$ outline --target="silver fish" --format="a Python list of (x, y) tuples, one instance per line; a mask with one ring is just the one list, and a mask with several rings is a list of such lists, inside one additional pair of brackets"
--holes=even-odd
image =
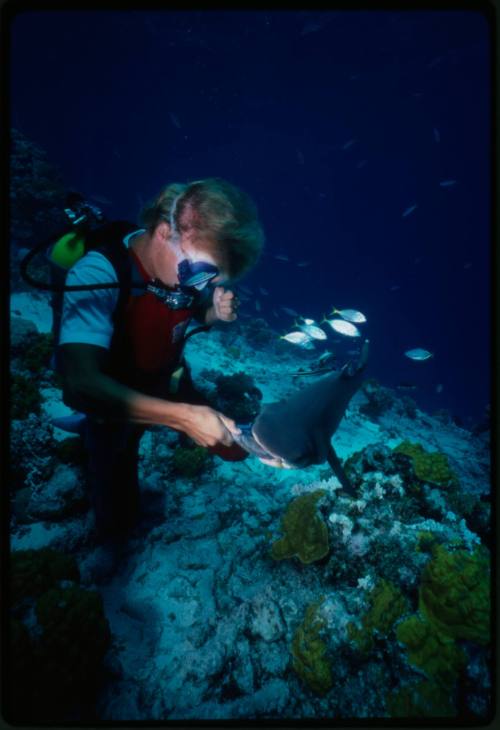
[(367, 164), (367, 160), (362, 160), (358, 162), (356, 166), (358, 170), (362, 168)]
[(255, 302), (255, 307), (256, 311), (261, 311), (261, 306), (260, 301), (256, 299)]
[(269, 293), (265, 288), (261, 287), (259, 287), (259, 289), (262, 295), (267, 296), (269, 295)]
[(281, 309), (287, 314), (293, 317), (299, 317), (300, 315), (294, 310), (290, 308), (284, 306), (280, 306)]
[(301, 331), (294, 331), (280, 337), (280, 339), (283, 339), (293, 344), (302, 345), (306, 344), (306, 343), (310, 342), (311, 338), (305, 333)]
[(353, 324), (343, 319), (334, 319), (330, 320), (326, 319), (324, 321), (328, 322), (332, 329), (341, 334), (352, 337), (359, 337), (360, 333), (357, 327)]
[(433, 354), (426, 350), (422, 348), (414, 348), (403, 353), (409, 358), (416, 361), (424, 361), (434, 356)]
[(275, 254), (274, 257), (275, 259), (288, 262), (289, 261), (289, 257), (287, 255), (283, 254)]
[(302, 262), (298, 262), (297, 265), (299, 267), (304, 267), (309, 266), (311, 262), (309, 261), (300, 261)]
[(440, 181), (439, 185), (442, 187), (451, 187), (457, 184), (457, 180), (453, 179), (449, 179), (449, 180)]
[(414, 210), (416, 210), (418, 206), (417, 204), (414, 204), (409, 207), (402, 213), (402, 217), (406, 217), (411, 214)]
[(436, 143), (439, 143), (440, 141), (440, 134), (438, 129), (437, 128), (433, 128), (434, 139)]
[(298, 327), (311, 338), (318, 340), (326, 340), (327, 336), (325, 332), (319, 327), (313, 324), (303, 324)]
[(334, 308), (331, 314), (338, 314), (343, 319), (353, 323), (363, 323), (367, 321), (365, 315), (358, 311), (353, 309), (345, 309), (339, 310)]
[(437, 384), (435, 389), (437, 394), (440, 394), (443, 390), (444, 386), (441, 384)]

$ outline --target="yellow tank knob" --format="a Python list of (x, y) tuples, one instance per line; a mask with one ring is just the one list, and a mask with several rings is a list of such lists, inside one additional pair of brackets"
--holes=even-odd
[(85, 253), (84, 236), (79, 232), (71, 231), (60, 238), (53, 246), (50, 256), (52, 262), (63, 268), (68, 269), (76, 263)]

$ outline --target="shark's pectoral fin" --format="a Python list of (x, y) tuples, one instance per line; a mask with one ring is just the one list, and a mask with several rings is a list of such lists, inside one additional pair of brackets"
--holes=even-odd
[(337, 477), (346, 493), (353, 498), (357, 496), (354, 487), (348, 478), (336, 453), (332, 445), (330, 443), (327, 453), (327, 459), (336, 477)]

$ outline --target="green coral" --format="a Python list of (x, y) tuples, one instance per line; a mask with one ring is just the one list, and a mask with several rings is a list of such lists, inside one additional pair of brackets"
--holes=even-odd
[(253, 421), (259, 412), (262, 393), (256, 386), (253, 378), (244, 372), (240, 371), (228, 376), (226, 375), (220, 375), (216, 378), (215, 382), (217, 389), (217, 406), (219, 410), (237, 422), (243, 423)]
[(439, 452), (426, 452), (420, 444), (403, 441), (394, 450), (395, 453), (401, 453), (410, 457), (412, 460), (416, 476), (423, 481), (443, 485), (457, 486), (458, 482), (457, 476), (450, 466), (446, 455)]
[(438, 630), (431, 624), (415, 614), (399, 624), (396, 630), (396, 634), (398, 641), (407, 647), (407, 654), (409, 663), (426, 674), (428, 679), (436, 681), (441, 687), (451, 689), (454, 685), (461, 669), (465, 666), (466, 658), (462, 650), (456, 646), (455, 641)]
[(419, 542), (428, 541), (427, 547), (433, 556), (424, 568), (419, 593), (419, 613), (411, 616), (397, 626), (396, 633), (398, 641), (407, 647), (408, 662), (426, 675), (427, 681), (403, 688), (396, 694), (388, 698), (388, 706), (393, 717), (412, 716), (427, 717), (456, 716), (457, 712), (453, 703), (452, 696), (459, 675), (465, 668), (467, 657), (455, 641), (463, 639), (480, 644), (488, 644), (490, 636), (489, 553), (483, 546), (479, 547), (471, 554), (464, 550), (451, 552), (432, 540), (432, 533), (421, 533)]
[(111, 642), (111, 635), (108, 623), (104, 613), (101, 595), (95, 591), (88, 591), (76, 586), (63, 589), (51, 589), (39, 598), (36, 604), (36, 613), (39, 624), (43, 630), (43, 652), (47, 660), (46, 667), (50, 666), (57, 678), (58, 691), (63, 696), (80, 692), (83, 688), (90, 689), (95, 681), (95, 675)]
[(204, 448), (200, 446), (196, 446), (193, 448), (182, 447), (178, 446), (175, 450), (172, 460), (172, 466), (175, 472), (180, 475), (187, 478), (193, 478), (199, 475), (205, 470), (210, 459), (210, 453)]
[(428, 553), (432, 554), (435, 548), (439, 543), (439, 539), (437, 535), (430, 531), (421, 531), (417, 533), (417, 541), (415, 547), (416, 552)]
[(402, 688), (387, 698), (387, 704), (391, 717), (397, 718), (424, 717), (455, 717), (457, 713), (448, 692), (434, 682), (427, 680), (422, 681)]
[(321, 516), (317, 512), (317, 502), (326, 494), (325, 490), (317, 490), (311, 493), (299, 496), (290, 503), (282, 519), (281, 529), (285, 536), (272, 544), (271, 549), (271, 555), (276, 561), (297, 556), (303, 564), (308, 564), (321, 559), (329, 553), (328, 529)]
[(37, 385), (31, 380), (17, 373), (11, 375), (10, 392), (11, 418), (14, 420), (21, 420), (25, 419), (32, 413), (39, 415), (41, 410), (41, 396)]
[(380, 636), (387, 637), (397, 619), (409, 610), (408, 601), (395, 585), (385, 580), (381, 579), (369, 594), (370, 607), (362, 620), (362, 627), (358, 628), (352, 623), (348, 624), (347, 629), (349, 637), (354, 641), (362, 652), (368, 652), (372, 649), (375, 631)]
[(11, 600), (13, 605), (21, 602), (27, 598), (36, 598), (49, 589), (57, 586), (59, 581), (66, 580), (79, 581), (79, 571), (74, 558), (49, 548), (45, 548), (38, 550), (25, 550), (13, 551), (11, 555), (10, 574)]
[(39, 333), (33, 339), (23, 352), (21, 359), (21, 367), (28, 370), (34, 374), (38, 374), (41, 370), (50, 366), (50, 361), (53, 353), (54, 345), (53, 333)]
[(81, 438), (73, 436), (71, 436), (57, 442), (54, 447), (54, 451), (57, 456), (63, 463), (75, 465), (81, 465), (85, 463), (86, 459), (86, 452)]
[(322, 596), (319, 601), (310, 605), (306, 610), (303, 622), (297, 629), (292, 640), (291, 650), (293, 658), (292, 667), (301, 679), (318, 695), (325, 695), (332, 687), (333, 683), (330, 665), (325, 655), (327, 648), (325, 643), (320, 637), (320, 633), (325, 627), (325, 621), (318, 616), (318, 609), (324, 600)]
[(440, 632), (454, 639), (464, 639), (484, 645), (490, 642), (490, 578), (489, 553), (484, 546), (478, 546), (472, 555), (464, 550), (449, 553), (443, 546), (437, 546), (434, 551), (434, 557), (424, 568), (419, 594), (419, 610)]
[[(111, 634), (100, 595), (94, 591), (87, 591), (74, 584), (80, 579), (75, 560), (51, 549), (15, 551), (11, 558), (12, 613), (23, 618), (30, 616), (28, 625), (15, 618), (11, 618), (11, 634), (9, 644), (9, 698), (8, 713), (14, 724), (28, 722), (59, 723), (74, 717), (74, 711), (93, 714), (98, 684), (101, 680), (103, 659), (111, 644)], [(33, 626), (33, 616), (29, 612), (34, 601), (36, 622)], [(62, 579), (68, 582), (61, 586)], [(29, 605), (25, 599), (32, 599)]]

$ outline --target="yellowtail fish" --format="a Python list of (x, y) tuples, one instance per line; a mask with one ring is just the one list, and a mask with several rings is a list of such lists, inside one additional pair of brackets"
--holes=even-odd
[(283, 339), (291, 343), (303, 346), (305, 344), (310, 342), (311, 338), (305, 333), (301, 331), (294, 331), (280, 337), (280, 339)]
[(331, 314), (337, 314), (344, 319), (350, 322), (359, 324), (367, 321), (365, 315), (358, 311), (353, 309), (345, 309), (339, 310), (334, 308)]
[(318, 340), (327, 340), (327, 335), (321, 328), (314, 324), (302, 324), (304, 325), (298, 324), (299, 328), (311, 338)]
[(433, 354), (426, 350), (422, 348), (414, 348), (403, 353), (409, 358), (416, 361), (424, 361), (434, 356)]
[(325, 319), (325, 321), (330, 325), (332, 329), (341, 334), (352, 337), (359, 337), (361, 333), (355, 325), (343, 319), (333, 319), (331, 320)]

